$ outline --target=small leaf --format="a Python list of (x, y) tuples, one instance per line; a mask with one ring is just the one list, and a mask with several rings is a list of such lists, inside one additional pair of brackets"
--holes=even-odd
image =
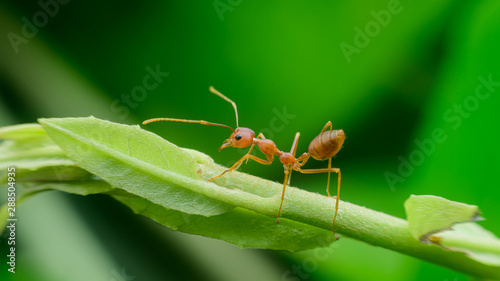
[(103, 179), (112, 185), (167, 208), (181, 211), (187, 213), (208, 216), (224, 213), (230, 210), (234, 206), (188, 189), (179, 184), (187, 181), (203, 181), (198, 172), (198, 165), (194, 157), (187, 152), (164, 140), (155, 134), (142, 130), (137, 126), (131, 126), (113, 123), (91, 117), (85, 118), (39, 119), (50, 137), (80, 166)]
[(492, 233), (486, 230), (476, 223), (461, 223), (453, 226), (453, 230), (445, 230), (430, 236), (430, 240), (439, 245), (451, 250), (456, 251), (463, 252), (473, 259), (488, 265), (495, 266), (500, 266), (500, 240)]
[(432, 233), (440, 230), (449, 228), (454, 224), (460, 222), (465, 222), (480, 219), (479, 215), (479, 211), (477, 206), (451, 201), (440, 197), (429, 195), (415, 196), (417, 195), (411, 195), (409, 199), (406, 200), (404, 204), (410, 229), (412, 236), (421, 241), (426, 242), (427, 236)]
[(5, 203), (0, 206), (0, 235), (2, 234), (6, 227), (8, 222), (7, 219), (9, 218), (8, 213), (8, 203)]
[(25, 124), (0, 128), (0, 138), (4, 139), (0, 144), (0, 183), (6, 182), (7, 176), (7, 167), (16, 167), (16, 180), (19, 181), (41, 180), (45, 181), (56, 180), (71, 180), (82, 179), (91, 175), (88, 172), (75, 166), (75, 162), (68, 158), (65, 154), (47, 135), (42, 126), (35, 124)]
[[(74, 164), (56, 144), (48, 137), (46, 133), (40, 125), (30, 124), (20, 125), (0, 128), (0, 139), (4, 139), (0, 144), (0, 165), (11, 165), (21, 166), (24, 168), (34, 170), (41, 166), (45, 165), (42, 160), (46, 159), (53, 162), (60, 161), (58, 164)], [(31, 161), (34, 159), (38, 159), (40, 161)]]
[(469, 258), (489, 266), (500, 266), (500, 240), (493, 234), (472, 221), (478, 220), (479, 216), (479, 211), (477, 206), (451, 201), (445, 199), (440, 197), (426, 195), (424, 196), (418, 196), (412, 195), (405, 203), (405, 207), (408, 219), (410, 231), (414, 237), (423, 243), (434, 244), (450, 250), (466, 254)]
[[(85, 196), (85, 195), (107, 193), (113, 193), (117, 190), (104, 181), (95, 179), (87, 179), (89, 180), (71, 181), (48, 183), (39, 183), (33, 182), (27, 183), (23, 183), (18, 186), (21, 191), (19, 196), (21, 199), (21, 201), (36, 193), (49, 190), (55, 190), (62, 191), (68, 193), (80, 195)], [(118, 192), (117, 192), (117, 194), (123, 194)]]
[(0, 139), (14, 139), (12, 140), (20, 139), (24, 139), (40, 137), (47, 136), (41, 125), (34, 123), (30, 124), (22, 124), (4, 127), (0, 127)]

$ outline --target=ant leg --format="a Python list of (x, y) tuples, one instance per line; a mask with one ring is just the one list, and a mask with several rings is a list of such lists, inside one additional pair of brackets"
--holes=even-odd
[(330, 131), (333, 130), (333, 126), (331, 122), (332, 121), (328, 121), (321, 131), (320, 134), (325, 132), (328, 127), (330, 127)]
[[(248, 152), (246, 153), (249, 154), (252, 152), (252, 151), (255, 145), (255, 141), (254, 144), (253, 142)], [(264, 135), (262, 133), (258, 133), (260, 134), (256, 137), (258, 138), (263, 139), (265, 139)], [(248, 159), (247, 160), (248, 162)]]
[[(248, 154), (250, 154), (252, 151), (255, 145), (255, 143), (252, 143), (252, 145), (247, 153)], [(256, 137), (258, 138), (265, 139), (264, 135), (262, 133), (258, 133), (260, 134)], [(241, 162), (238, 167), (234, 168), (237, 169), (241, 166), (242, 162)], [(248, 163), (248, 159), (247, 159), (245, 164), (247, 164)]]
[[(249, 153), (250, 155), (255, 145), (255, 143), (252, 143), (252, 144), (248, 152), (247, 151), (247, 156)], [(233, 169), (237, 169), (236, 170), (243, 164), (243, 161), (241, 161), (238, 165), (238, 166)], [(245, 162), (246, 165), (248, 162), (248, 157)]]
[(290, 164), (286, 165), (284, 165), (285, 169), (284, 171), (285, 175), (283, 189), (281, 199), (280, 207), (279, 207), (277, 219), (276, 223), (280, 223), (279, 219), (282, 207), (282, 206), (284, 199), (285, 192), (288, 180), (291, 173), (290, 168)]
[[(338, 174), (338, 190), (337, 194), (340, 194), (341, 174), (340, 169), (336, 168), (331, 168), (331, 157), (329, 160), (329, 166), (328, 168), (314, 169), (300, 169), (302, 168), (294, 169), (297, 171), (301, 173), (307, 174), (320, 173), (329, 173), (334, 172)], [(327, 193), (329, 197), (332, 197), (329, 192), (329, 183), (328, 181), (327, 188)]]
[[(328, 172), (327, 188), (326, 190), (329, 197), (331, 197), (329, 190), (330, 178), (330, 176), (331, 172)], [(331, 169), (331, 159), (333, 158), (329, 158), (328, 161), (328, 169)], [(340, 171), (339, 173), (339, 178), (340, 176)]]
[(310, 157), (309, 153), (305, 152), (307, 153), (303, 153), (300, 157), (296, 159), (296, 162), (299, 167), (301, 167), (306, 164), (306, 163)]
[[(295, 169), (297, 171), (301, 173), (307, 174), (320, 173), (327, 173), (334, 172), (338, 174), (338, 181), (337, 196), (335, 197), (336, 203), (335, 209), (335, 213), (332, 225), (333, 231), (335, 232), (334, 226), (335, 224), (340, 198), (341, 175), (340, 169), (338, 168), (332, 168), (330, 167), (331, 163), (329, 160), (329, 168), (311, 169), (301, 169), (300, 167)], [(327, 192), (329, 196), (330, 196), (328, 188), (329, 188), (329, 181), (327, 187)]]
[[(290, 152), (293, 156), (294, 158), (296, 153), (296, 152), (300, 135), (300, 134), (301, 133), (297, 132), (294, 139)], [(291, 173), (290, 173), (287, 184), (290, 185), (291, 177)]]
[(239, 160), (230, 168), (226, 170), (219, 175), (211, 178), (207, 181), (212, 181), (220, 177), (226, 173), (236, 169), (240, 166), (242, 162), (248, 159), (251, 159), (261, 164), (263, 164), (268, 165), (272, 163), (274, 159), (274, 155), (267, 155), (265, 156), (269, 159), (265, 160), (260, 158), (256, 156), (250, 154), (246, 154)]
[(300, 134), (301, 133), (297, 132), (294, 139), (290, 152), (295, 158), (295, 156), (297, 148), (300, 135)]

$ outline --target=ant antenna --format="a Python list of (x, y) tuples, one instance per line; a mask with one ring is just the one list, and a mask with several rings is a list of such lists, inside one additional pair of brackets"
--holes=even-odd
[(156, 118), (152, 119), (149, 119), (145, 121), (142, 123), (143, 125), (148, 124), (153, 122), (162, 121), (172, 121), (177, 122), (192, 123), (196, 123), (204, 125), (209, 125), (223, 127), (228, 128), (234, 132), (234, 129), (226, 125), (222, 124), (215, 123), (209, 122), (202, 120), (188, 120), (184, 119), (166, 118)]
[(212, 93), (217, 95), (230, 103), (231, 103), (235, 111), (236, 121), (236, 125), (237, 129), (239, 127), (238, 120), (238, 116), (237, 107), (235, 103), (224, 95), (218, 91), (212, 86), (210, 86), (209, 89)]

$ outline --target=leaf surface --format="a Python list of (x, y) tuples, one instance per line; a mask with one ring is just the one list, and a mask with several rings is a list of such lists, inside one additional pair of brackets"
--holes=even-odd
[(233, 206), (186, 188), (183, 183), (187, 181), (204, 181), (198, 173), (198, 165), (196, 159), (187, 152), (164, 140), (155, 134), (142, 130), (137, 126), (132, 126), (113, 123), (91, 117), (87, 118), (40, 119), (39, 121), (44, 127), (48, 134), (65, 152), (73, 160), (80, 166), (103, 179), (110, 184), (161, 206), (191, 214), (209, 216), (221, 214), (231, 210)]
[(437, 245), (450, 250), (463, 253), (473, 260), (489, 266), (500, 267), (500, 240), (492, 233), (486, 230), (473, 221), (480, 220), (479, 214), (479, 210), (477, 206), (451, 201), (440, 197), (428, 195), (417, 196), (413, 195), (405, 202), (405, 207), (407, 215), (410, 231), (414, 237), (424, 243)]

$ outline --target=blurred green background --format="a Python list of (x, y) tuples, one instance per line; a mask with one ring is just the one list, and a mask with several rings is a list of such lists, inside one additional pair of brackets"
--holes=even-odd
[[(342, 170), (342, 199), (396, 216), (405, 218), (403, 202), (411, 194), (431, 194), (466, 203), (479, 205), (486, 220), (480, 224), (500, 235), (500, 215), (496, 198), (500, 196), (496, 181), (500, 160), (499, 135), (500, 83), (500, 1), (249, 1), (245, 0), (124, 2), (120, 1), (0, 1), (0, 125), (34, 122), (40, 117), (92, 116), (128, 124), (138, 124), (152, 117), (169, 117), (211, 121), (236, 126), (231, 106), (207, 91), (211, 84), (238, 104), (241, 125), (262, 132), (283, 150), (288, 150), (296, 132), (302, 132), (298, 152), (306, 151), (309, 143), (329, 120), (346, 132), (346, 143), (332, 163)], [(326, 259), (313, 250), (294, 254), (237, 248), (224, 242), (170, 231), (132, 213), (125, 207), (105, 196), (79, 197), (50, 192), (29, 199), (19, 211), (17, 274), (12, 275), (2, 268), (1, 280), (416, 280), (468, 280), (462, 274), (344, 237), (332, 246)], [(220, 164), (230, 165), (245, 153), (244, 149), (216, 150), (231, 132), (223, 128), (177, 123), (155, 123), (143, 127), (178, 145), (207, 153)], [(272, 180), (283, 181), (282, 167), (279, 162), (267, 167), (250, 162), (239, 170)], [(325, 193), (326, 175), (293, 175), (292, 185), (314, 192)], [(326, 162), (310, 161), (308, 168), (326, 167)], [(6, 252), (5, 233), (0, 244), (1, 253)], [(437, 129), (442, 137), (432, 140)], [(3, 253), (0, 262), (5, 266)]]

